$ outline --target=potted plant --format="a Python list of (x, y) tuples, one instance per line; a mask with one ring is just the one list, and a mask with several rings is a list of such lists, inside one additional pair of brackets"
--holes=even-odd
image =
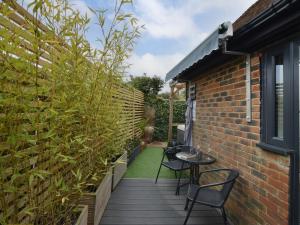
[(74, 212), (77, 212), (79, 214), (75, 223), (75, 225), (87, 225), (88, 223), (88, 206), (86, 205), (80, 205), (76, 208), (78, 209)]
[(147, 143), (151, 143), (152, 141), (154, 131), (154, 127), (155, 115), (156, 111), (154, 107), (149, 106), (145, 106), (145, 115), (146, 123), (144, 128), (144, 132), (145, 140)]
[(82, 195), (79, 201), (80, 204), (87, 205), (88, 207), (88, 225), (95, 225), (99, 224), (111, 194), (112, 172), (112, 168), (110, 167), (104, 175), (105, 176), (97, 180), (101, 179), (101, 183), (97, 186), (94, 184), (88, 186), (88, 187)]

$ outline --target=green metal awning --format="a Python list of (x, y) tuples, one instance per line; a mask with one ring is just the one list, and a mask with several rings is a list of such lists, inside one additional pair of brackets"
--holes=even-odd
[(204, 57), (209, 55), (214, 51), (219, 49), (219, 45), (220, 41), (228, 37), (228, 36), (232, 36), (232, 26), (231, 22), (224, 22), (211, 34), (201, 43), (189, 54), (166, 74), (165, 81), (167, 81), (175, 78), (183, 72), (204, 58)]

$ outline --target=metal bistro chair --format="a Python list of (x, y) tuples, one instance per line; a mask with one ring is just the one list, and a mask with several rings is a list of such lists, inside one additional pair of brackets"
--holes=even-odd
[[(227, 224), (227, 218), (224, 206), (227, 199), (239, 174), (239, 172), (235, 170), (229, 169), (216, 169), (214, 170), (204, 171), (200, 173), (200, 179), (202, 174), (207, 173), (220, 173), (227, 172), (228, 174), (224, 182), (212, 183), (204, 185), (198, 185), (192, 184), (189, 186), (189, 190), (187, 195), (186, 204), (184, 209), (186, 210), (188, 209), (189, 201), (192, 201), (191, 205), (184, 221), (184, 225), (186, 225), (189, 218), (194, 205), (196, 203), (216, 208), (220, 209), (221, 211), (224, 222), (224, 224)], [(210, 189), (213, 187), (220, 187), (220, 189)]]
[[(177, 185), (176, 190), (176, 194), (180, 193), (179, 192), (181, 175), (182, 171), (190, 169), (190, 164), (184, 162), (176, 158), (176, 153), (184, 151), (190, 151), (190, 147), (189, 146), (177, 145), (179, 146), (170, 147), (166, 147), (168, 148), (164, 149), (163, 155), (158, 172), (156, 178), (155, 183), (156, 185), (161, 169), (162, 165), (163, 166), (170, 169), (174, 171), (175, 173), (176, 179), (177, 177), (177, 172), (179, 172), (178, 182)], [(165, 156), (167, 159), (167, 161), (165, 161)]]

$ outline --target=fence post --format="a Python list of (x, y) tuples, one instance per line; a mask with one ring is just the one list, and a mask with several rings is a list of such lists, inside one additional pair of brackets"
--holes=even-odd
[(174, 85), (170, 85), (171, 87), (171, 89), (169, 99), (169, 119), (168, 136), (168, 143), (171, 142), (172, 138), (173, 124), (173, 97), (174, 87), (175, 89)]

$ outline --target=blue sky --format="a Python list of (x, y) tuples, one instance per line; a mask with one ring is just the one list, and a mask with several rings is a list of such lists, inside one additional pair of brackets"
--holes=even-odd
[[(206, 37), (224, 21), (230, 21), (234, 22), (247, 8), (253, 4), (256, 0), (134, 0), (133, 11), (145, 28), (128, 62), (132, 65), (128, 70), (128, 75), (132, 75), (137, 76), (145, 73), (150, 76), (156, 75), (164, 79), (166, 73), (182, 59), (186, 55), (198, 45)], [(89, 11), (88, 7), (96, 8), (105, 4), (111, 4), (112, 0), (70, 0), (74, 7), (84, 13), (88, 13), (89, 16), (94, 17)], [(98, 31), (95, 29), (90, 29), (88, 36), (93, 45), (98, 46), (95, 42), (95, 37)], [(27, 2), (32, 0), (24, 0)], [(164, 88), (165, 92), (168, 89)]]
[[(206, 37), (213, 31), (224, 21), (230, 21), (234, 22), (245, 10), (255, 2), (255, 0), (135, 0), (135, 11), (142, 24), (145, 24), (146, 29), (136, 47), (130, 60), (131, 65), (130, 74), (137, 75), (144, 73), (144, 72), (151, 76), (156, 75), (164, 78), (166, 73), (182, 59), (186, 55), (198, 45)], [(164, 90), (168, 91), (167, 84)]]

